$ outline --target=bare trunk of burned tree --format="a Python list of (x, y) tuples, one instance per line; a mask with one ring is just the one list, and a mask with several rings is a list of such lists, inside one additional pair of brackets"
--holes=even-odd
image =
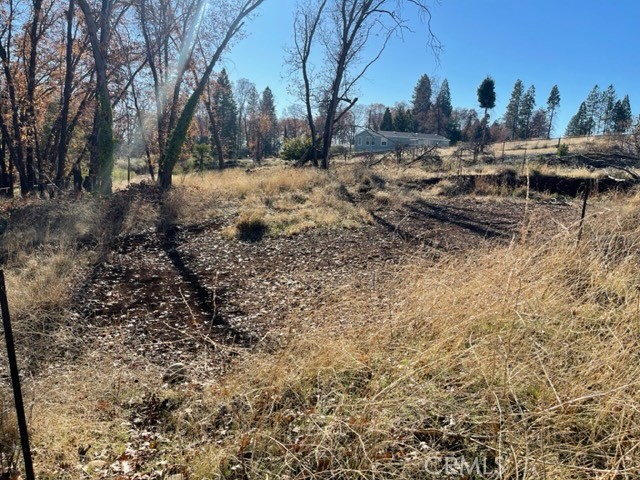
[(301, 71), (303, 82), (303, 95), (305, 104), (307, 121), (311, 137), (311, 144), (309, 149), (300, 160), (300, 163), (306, 162), (310, 158), (314, 166), (318, 167), (318, 153), (317, 144), (319, 140), (317, 132), (313, 113), (312, 96), (312, 89), (309, 71), (309, 60), (320, 21), (328, 0), (320, 0), (320, 2), (315, 8), (313, 5), (306, 9), (300, 9), (294, 21), (294, 38), (295, 48), (292, 57), (293, 64), (297, 66)]
[(0, 132), (0, 196), (13, 197), (13, 186), (12, 167), (10, 159), (7, 164), (7, 140), (2, 132)]

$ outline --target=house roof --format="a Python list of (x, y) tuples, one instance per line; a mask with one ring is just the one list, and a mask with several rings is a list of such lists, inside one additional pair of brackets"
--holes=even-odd
[(434, 134), (426, 134), (407, 132), (385, 131), (375, 131), (368, 128), (359, 133), (369, 132), (369, 134), (376, 135), (388, 138), (391, 138), (407, 140), (448, 140), (447, 138), (440, 135)]
[(440, 135), (436, 134), (426, 134), (407, 132), (385, 131), (379, 131), (378, 133), (383, 136), (388, 137), (400, 138), (407, 139), (419, 139), (442, 140), (447, 140), (446, 138)]

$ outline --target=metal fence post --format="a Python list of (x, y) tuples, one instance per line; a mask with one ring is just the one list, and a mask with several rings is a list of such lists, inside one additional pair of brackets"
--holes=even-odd
[(0, 269), (0, 303), (11, 375), (17, 418), (24, 461), (26, 480), (35, 480), (28, 435), (28, 431), (22, 395), (12, 330), (11, 326), (5, 282), (4, 271)]

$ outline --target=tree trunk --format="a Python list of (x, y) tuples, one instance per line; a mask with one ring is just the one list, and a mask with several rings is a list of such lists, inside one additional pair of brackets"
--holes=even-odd
[(550, 134), (553, 124), (553, 119), (555, 111), (555, 108), (554, 108), (552, 109), (551, 110), (551, 114), (550, 114), (548, 130), (547, 135), (547, 139), (550, 139)]
[(224, 167), (224, 154), (216, 119), (215, 116), (215, 112), (212, 105), (210, 101), (204, 101), (207, 112), (209, 119), (210, 124), (209, 128), (210, 138), (210, 142), (212, 149), (212, 153), (215, 149), (217, 155), (218, 161), (218, 169), (223, 171)]
[(4, 135), (1, 135), (0, 148), (0, 196), (13, 197), (13, 177), (11, 173), (11, 164), (7, 165), (7, 146), (7, 140)]
[(176, 163), (180, 156), (187, 136), (188, 130), (196, 110), (197, 105), (200, 100), (214, 68), (223, 52), (233, 37), (237, 34), (241, 27), (243, 19), (258, 7), (265, 0), (255, 0), (251, 3), (247, 2), (229, 27), (224, 38), (212, 57), (204, 73), (192, 94), (188, 99), (176, 123), (175, 130), (174, 128), (169, 137), (165, 155), (161, 160), (161, 171), (159, 175), (160, 188), (167, 189), (171, 186), (172, 180), (172, 173)]
[[(488, 124), (487, 117), (487, 113), (488, 109), (486, 108), (485, 107), (484, 119), (483, 117), (482, 135), (482, 139), (480, 149), (480, 151), (484, 151), (486, 139), (487, 122)], [(477, 155), (474, 156), (474, 162), (477, 158)]]
[(36, 154), (35, 149), (35, 143), (37, 134), (36, 130), (35, 107), (35, 99), (37, 56), (37, 52), (39, 40), (39, 25), (41, 13), (42, 0), (33, 0), (33, 17), (29, 33), (30, 41), (30, 45), (29, 60), (27, 70), (27, 75), (26, 106), (22, 120), (22, 124), (25, 125), (28, 131), (27, 134), (30, 138), (26, 145), (26, 169), (28, 181), (32, 188), (38, 183), (39, 187), (42, 193), (44, 177), (44, 173), (42, 169), (41, 159), (38, 154), (38, 177), (36, 181), (36, 171), (34, 167), (34, 163)]
[(11, 118), (13, 135), (11, 135), (0, 111), (0, 126), (2, 129), (2, 135), (6, 140), (6, 144), (9, 151), (11, 161), (16, 167), (18, 171), (21, 191), (21, 195), (26, 195), (33, 189), (33, 185), (28, 182), (24, 159), (24, 146), (22, 132), (22, 124), (20, 118), (20, 107), (17, 101), (17, 98), (13, 75), (10, 68), (11, 60), (9, 56), (11, 50), (6, 50), (0, 44), (0, 58), (2, 61), (9, 101), (11, 112)]
[(57, 151), (56, 185), (62, 189), (65, 170), (68, 147), (68, 126), (70, 105), (72, 92), (73, 74), (74, 67), (73, 62), (73, 22), (75, 6), (75, 0), (69, 0), (69, 6), (67, 12), (66, 52), (65, 61), (66, 66), (65, 79), (62, 102), (62, 110), (60, 116)]
[(96, 74), (96, 108), (90, 150), (91, 155), (89, 177), (88, 183), (91, 189), (103, 195), (110, 194), (112, 189), (112, 175), (114, 160), (113, 117), (108, 86), (106, 56), (108, 48), (110, 33), (109, 19), (111, 12), (109, 0), (102, 0), (102, 4), (100, 34), (87, 0), (78, 0), (78, 4), (83, 12), (87, 25), (87, 30), (91, 44), (94, 58)]

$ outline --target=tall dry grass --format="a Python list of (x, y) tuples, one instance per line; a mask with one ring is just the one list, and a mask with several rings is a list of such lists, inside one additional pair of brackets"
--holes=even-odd
[[(355, 299), (348, 289), (327, 298), (315, 316), (322, 319), (314, 329), (296, 320), (282, 350), (273, 353), (246, 352), (228, 375), (207, 385), (190, 385), (172, 390), (160, 384), (158, 367), (111, 346), (86, 352), (68, 364), (57, 365), (36, 380), (32, 421), (39, 473), (45, 478), (85, 478), (77, 447), (92, 444), (90, 457), (119, 462), (146, 441), (128, 423), (148, 394), (171, 399), (176, 405), (153, 429), (154, 438), (146, 473), (171, 465), (186, 466), (192, 478), (432, 478), (441, 473), (458, 478), (477, 459), (487, 478), (637, 478), (640, 474), (639, 370), (640, 306), (639, 286), (640, 197), (613, 199), (597, 220), (589, 218), (581, 245), (576, 246), (575, 228), (551, 239), (543, 231), (519, 243), (405, 264), (390, 283)], [(334, 225), (348, 217), (364, 222), (347, 196), (369, 190), (378, 203), (389, 205), (404, 201), (401, 182), (424, 178), (422, 172), (346, 170), (332, 174), (302, 170), (302, 178), (292, 179), (292, 170), (212, 173), (210, 183), (189, 176), (168, 202), (176, 219), (200, 221), (229, 202), (233, 215), (260, 208), (266, 225), (276, 229), (278, 215), (294, 215), (298, 222), (306, 213), (326, 204), (334, 216), (325, 225), (316, 217), (308, 227)], [(48, 332), (57, 310), (63, 320), (73, 274), (87, 259), (75, 240), (58, 242), (57, 229), (49, 226), (28, 251), (14, 250), (8, 265), (13, 308), (29, 335), (39, 335), (50, 344), (70, 345), (69, 330), (58, 327), (55, 339)], [(155, 223), (155, 210), (135, 205), (121, 223), (126, 233)], [(15, 426), (0, 415), (0, 448), (15, 446)], [(99, 228), (80, 235), (101, 238)], [(181, 204), (195, 198), (195, 206)]]
[(298, 169), (282, 167), (272, 167), (246, 171), (236, 169), (188, 176), (180, 182), (180, 187), (171, 193), (167, 201), (176, 212), (176, 220), (184, 222), (196, 222), (208, 218), (222, 219), (227, 225), (224, 233), (227, 238), (248, 238), (259, 237), (263, 234), (277, 235), (293, 235), (314, 228), (354, 227), (372, 220), (367, 212), (349, 201), (347, 188), (338, 175), (315, 169)]
[(640, 365), (638, 358), (640, 331), (639, 261), (640, 245), (640, 198), (636, 198), (601, 224), (590, 223), (582, 243), (577, 247), (575, 231), (550, 239), (541, 234), (525, 242), (404, 268), (394, 286), (391, 312), (372, 312), (366, 327), (338, 328), (334, 325), (297, 336), (280, 354), (249, 358), (212, 393), (193, 425), (206, 430), (212, 439), (193, 462), (195, 478), (300, 478), (427, 478), (452, 466), (467, 468), (477, 459), (489, 478), (637, 478), (640, 473)]

